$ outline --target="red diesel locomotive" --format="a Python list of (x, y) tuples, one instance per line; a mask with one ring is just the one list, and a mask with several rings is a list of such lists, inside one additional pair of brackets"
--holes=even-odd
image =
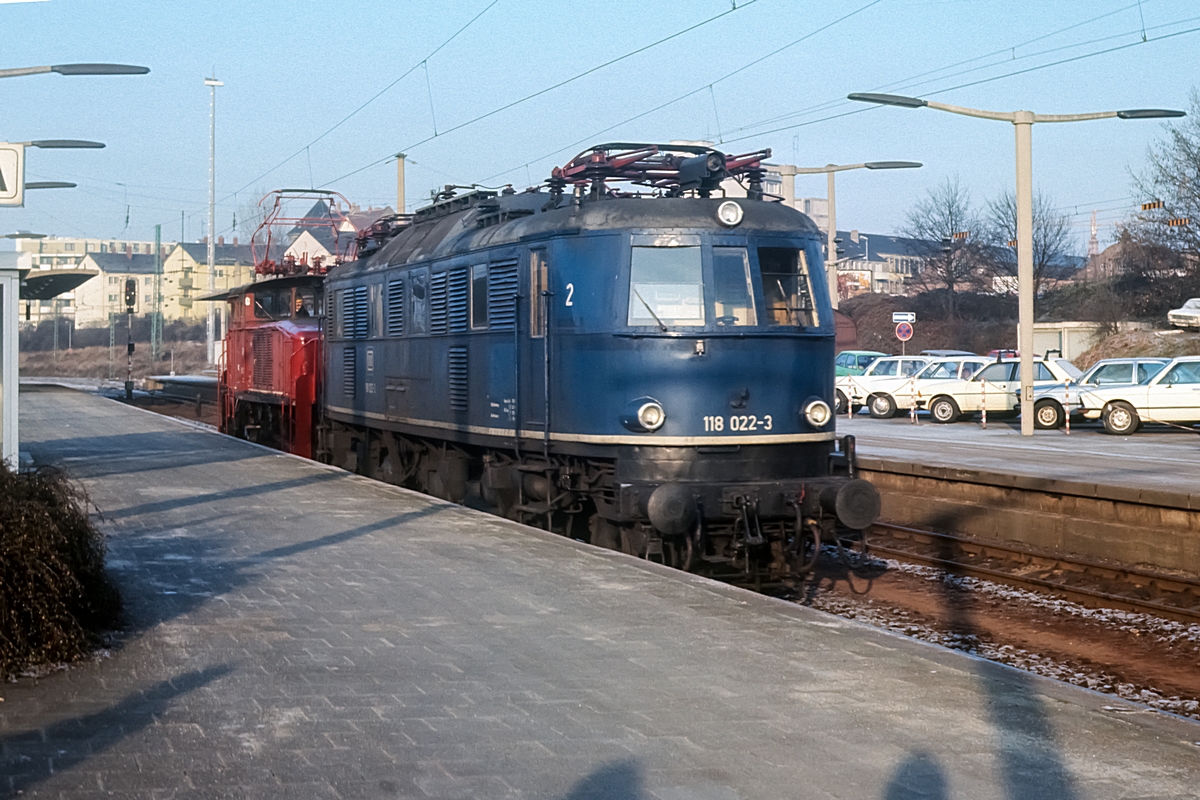
[[(346, 201), (339, 193), (280, 190), (269, 194), (259, 205), (272, 198), (273, 203), (251, 241), (255, 263), (256, 281), (208, 299), (228, 302), (229, 308), (225, 346), (218, 377), (219, 431), (312, 459), (316, 451), (316, 420), (322, 370), (324, 277), (329, 268), (355, 257), (355, 234), (340, 230), (346, 215), (338, 204)], [(310, 200), (316, 195), (317, 202), (305, 217), (289, 217), (284, 209), (289, 201)], [(280, 241), (275, 241), (274, 230), (287, 229)]]

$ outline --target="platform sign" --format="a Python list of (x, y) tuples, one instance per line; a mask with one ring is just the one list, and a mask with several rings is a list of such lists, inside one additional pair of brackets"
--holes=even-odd
[(892, 322), (897, 324), (900, 323), (916, 323), (916, 316), (915, 312), (892, 312)]
[(896, 325), (895, 334), (898, 340), (902, 342), (906, 342), (912, 338), (914, 332), (912, 324), (908, 322), (901, 322)]
[(26, 147), (22, 144), (0, 143), (0, 206), (23, 206), (24, 192), (24, 151)]

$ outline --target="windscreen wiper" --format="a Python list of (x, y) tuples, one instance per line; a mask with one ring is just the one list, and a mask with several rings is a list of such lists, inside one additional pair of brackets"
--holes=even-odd
[(651, 307), (644, 299), (637, 290), (636, 288), (631, 287), (631, 288), (635, 295), (641, 302), (659, 326), (662, 332), (666, 332), (669, 330)]

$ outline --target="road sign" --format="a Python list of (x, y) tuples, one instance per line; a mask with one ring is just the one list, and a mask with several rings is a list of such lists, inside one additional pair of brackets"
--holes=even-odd
[(23, 206), (24, 188), (24, 144), (0, 143), (0, 206)]
[(915, 323), (916, 319), (916, 315), (915, 312), (892, 312), (892, 323)]
[(895, 334), (898, 340), (905, 342), (911, 339), (913, 335), (913, 327), (911, 323), (907, 322), (901, 322), (896, 325)]

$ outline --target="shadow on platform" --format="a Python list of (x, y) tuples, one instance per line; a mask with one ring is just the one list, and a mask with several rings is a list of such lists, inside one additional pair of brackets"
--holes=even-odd
[(70, 769), (108, 750), (126, 738), (152, 726), (177, 698), (209, 684), (232, 672), (232, 666), (222, 665), (183, 674), (126, 697), (115, 705), (91, 714), (62, 720), (44, 729), (12, 734), (0, 738), (0, 753), (6, 754), (0, 761), (7, 785), (0, 783), (0, 797), (15, 797), (56, 774)]

